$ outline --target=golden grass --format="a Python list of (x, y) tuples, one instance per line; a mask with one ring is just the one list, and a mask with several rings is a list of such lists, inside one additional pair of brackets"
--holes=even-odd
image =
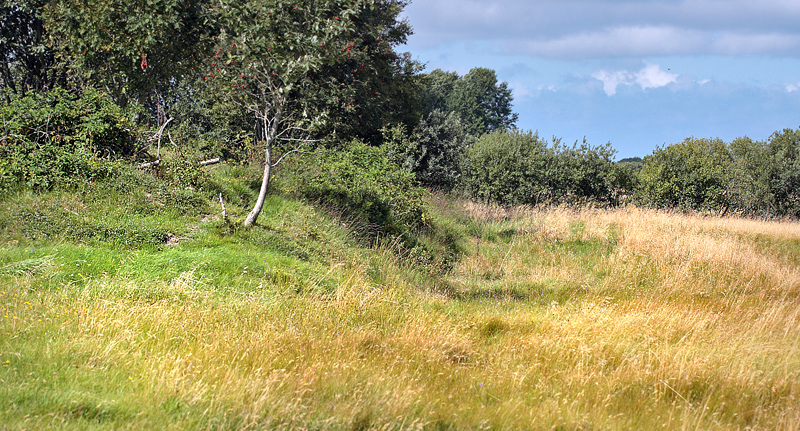
[[(110, 277), (91, 281), (81, 290), (36, 290), (31, 276), (18, 276), (0, 297), (6, 316), (0, 323), (4, 380), (20, 387), (5, 393), (15, 398), (25, 393), (26, 373), (58, 372), (61, 385), (35, 384), (60, 394), (43, 412), (8, 409), (0, 416), (19, 429), (62, 425), (142, 428), (249, 429), (800, 429), (800, 270), (794, 262), (800, 254), (800, 224), (680, 215), (630, 208), (614, 210), (524, 209), (513, 211), (467, 203), (462, 210), (490, 230), (512, 232), (499, 240), (473, 239), (473, 249), (436, 288), (417, 285), (393, 256), (379, 251), (370, 258), (336, 262), (320, 278), (340, 280), (334, 293), (296, 293), (289, 279), (249, 294), (218, 295), (187, 270), (165, 286), (153, 286), (168, 292), (158, 301), (130, 299), (118, 292), (145, 288), (138, 281)], [(69, 404), (76, 401), (109, 414), (90, 420)], [(111, 382), (112, 390), (97, 390), (98, 382)], [(758, 237), (780, 245), (780, 250), (765, 246)], [(380, 284), (369, 273), (381, 272)]]

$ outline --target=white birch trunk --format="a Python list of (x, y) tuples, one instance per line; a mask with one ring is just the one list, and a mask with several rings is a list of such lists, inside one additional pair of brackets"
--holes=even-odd
[(270, 127), (267, 118), (263, 119), (266, 139), (265, 144), (265, 158), (262, 182), (259, 194), (255, 205), (244, 221), (244, 226), (247, 227), (254, 225), (263, 208), (271, 176), (271, 172), (273, 167), (271, 163), (271, 147), (276, 135), (277, 127), (276, 127), (280, 120), (280, 111), (278, 111)]

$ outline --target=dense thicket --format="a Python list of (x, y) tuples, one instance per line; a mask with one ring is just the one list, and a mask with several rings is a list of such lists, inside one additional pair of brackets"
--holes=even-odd
[(77, 179), (90, 179), (108, 174), (108, 167), (98, 162), (98, 157), (116, 158), (133, 155), (136, 151), (136, 137), (134, 133), (133, 112), (121, 109), (108, 96), (90, 89), (76, 97), (61, 89), (51, 91), (31, 93), (4, 106), (0, 106), (0, 116), (3, 120), (0, 141), (0, 192), (20, 184), (39, 190), (46, 190)]
[(482, 136), (465, 154), (465, 167), (464, 188), (469, 195), (480, 200), (505, 204), (527, 204), (532, 205), (556, 203), (594, 202), (614, 205), (629, 183), (632, 171), (626, 167), (613, 162), (614, 151), (609, 145), (592, 147), (585, 142), (571, 146), (562, 145), (557, 138), (550, 145), (535, 133), (512, 130), (499, 130)]
[(739, 138), (728, 144), (718, 139), (689, 138), (680, 143), (656, 149), (652, 154), (644, 158), (639, 178), (638, 198), (641, 203), (658, 208), (726, 212), (730, 211), (751, 216), (800, 216), (800, 130), (785, 129), (772, 135), (765, 141), (755, 141), (749, 138)]

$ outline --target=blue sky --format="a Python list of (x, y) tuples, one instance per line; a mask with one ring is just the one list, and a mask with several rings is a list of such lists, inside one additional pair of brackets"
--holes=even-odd
[(541, 137), (558, 136), (569, 142), (585, 138), (592, 146), (611, 142), (619, 158), (648, 155), (658, 146), (679, 142), (688, 137), (733, 139), (743, 136), (761, 140), (778, 130), (800, 126), (800, 0), (505, 0), (413, 0), (404, 12), (415, 32), (400, 50), (409, 51), (431, 71), (438, 68), (464, 74), (474, 67), (494, 68), (500, 80), (508, 82), (513, 91), (515, 112), (519, 113), (518, 128), (538, 131)]

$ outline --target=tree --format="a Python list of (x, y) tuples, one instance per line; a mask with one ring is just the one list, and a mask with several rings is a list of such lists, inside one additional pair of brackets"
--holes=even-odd
[(774, 195), (779, 214), (800, 217), (800, 130), (785, 129), (774, 133), (769, 139), (768, 150), (772, 157), (775, 169), (771, 179), (771, 188)]
[(378, 0), (370, 7), (361, 8), (351, 18), (353, 29), (348, 36), (351, 45), (347, 52), (348, 56), (325, 73), (339, 81), (350, 81), (353, 91), (350, 109), (330, 108), (328, 126), (320, 131), (331, 135), (335, 131), (338, 141), (345, 142), (357, 139), (377, 146), (380, 142), (382, 128), (387, 125), (404, 124), (410, 129), (414, 128), (421, 118), (419, 99), (420, 88), (418, 75), (424, 66), (413, 60), (410, 53), (395, 53), (393, 47), (405, 44), (412, 31), (407, 19), (401, 19), (400, 14), (408, 2), (404, 0)]
[(420, 101), (426, 114), (436, 110), (440, 110), (446, 112), (450, 111), (447, 102), (448, 98), (452, 93), (457, 82), (461, 79), (456, 72), (445, 72), (440, 69), (436, 69), (431, 72), (421, 76), (422, 89), (420, 97)]
[(725, 210), (730, 204), (729, 196), (727, 192), (731, 173), (732, 158), (726, 144), (719, 139), (708, 139), (688, 138), (682, 142), (654, 150), (652, 155), (645, 157), (643, 167), (639, 173), (640, 191), (644, 202), (653, 206), (698, 210), (708, 209), (717, 210)]
[(497, 130), (513, 128), (518, 118), (518, 114), (512, 112), (512, 105), (513, 97), (507, 83), (503, 82), (498, 84), (496, 75), (493, 70), (484, 68), (473, 68), (465, 76), (454, 83), (453, 89), (447, 98), (447, 105), (449, 110), (460, 115), (466, 126), (469, 133), (477, 136)]
[(459, 185), (462, 174), (463, 154), (475, 138), (467, 134), (459, 116), (452, 112), (448, 114), (438, 109), (428, 113), (410, 135), (406, 132), (405, 126), (401, 124), (384, 130), (384, 150), (390, 160), (407, 171), (415, 173), (418, 180), (423, 185), (449, 191)]
[(46, 0), (3, 0), (0, 4), (0, 88), (8, 89), (20, 97), (27, 91), (53, 89), (63, 74), (56, 73), (54, 51), (47, 43), (47, 33), (41, 11), (42, 7), (46, 4)]
[(217, 23), (211, 17), (212, 9), (211, 0), (163, 0), (155, 1), (121, 0), (112, 1), (98, 0), (75, 1), (69, 0), (51, 0), (45, 8), (46, 24), (54, 43), (64, 55), (64, 60), (69, 63), (73, 78), (85, 81), (106, 91), (123, 107), (132, 99), (143, 104), (153, 96), (153, 90), (163, 93), (171, 90), (175, 83), (199, 64), (203, 53), (218, 31)]
[[(286, 156), (306, 148), (334, 110), (354, 111), (358, 95), (364, 92), (364, 83), (358, 78), (361, 68), (352, 69), (351, 59), (358, 58), (361, 49), (385, 49), (384, 55), (392, 55), (389, 42), (360, 46), (357, 41), (363, 39), (381, 40), (382, 27), (356, 26), (365, 11), (385, 6), (385, 2), (377, 0), (248, 0), (219, 0), (217, 10), (222, 29), (216, 49), (206, 62), (207, 70), (202, 80), (229, 89), (229, 97), (253, 115), (258, 126), (256, 140), (264, 149), (264, 171), (258, 199), (244, 222), (245, 226), (254, 225), (262, 209), (273, 170)], [(279, 143), (294, 144), (274, 162), (273, 153)], [(369, 88), (371, 92), (380, 94), (380, 88)], [(356, 29), (361, 32), (356, 40)]]

